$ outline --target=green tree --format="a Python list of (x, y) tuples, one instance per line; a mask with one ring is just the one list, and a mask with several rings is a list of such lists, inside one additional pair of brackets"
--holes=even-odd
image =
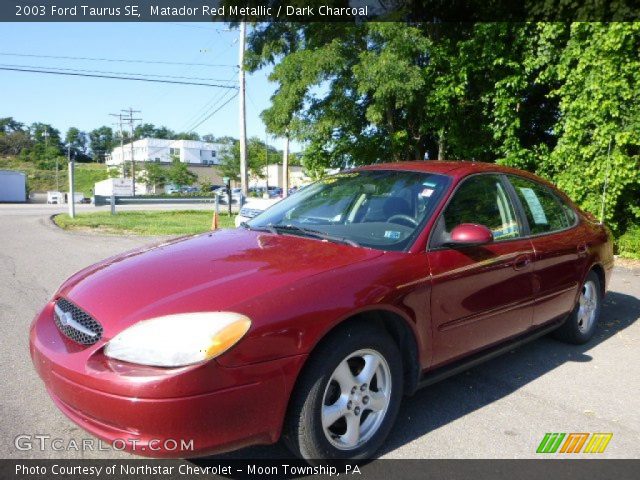
[(308, 148), (302, 161), (311, 168), (348, 166), (383, 161), (434, 158), (493, 160), (493, 142), (489, 113), (484, 96), (502, 72), (489, 63), (480, 65), (474, 61), (478, 52), (508, 50), (518, 26), (506, 26), (506, 31), (489, 34), (478, 24), (408, 24), (387, 22), (356, 24), (284, 24), (257, 26), (249, 36), (250, 54), (246, 60), (249, 71), (274, 63), (270, 79), (278, 85), (271, 106), (261, 114), (270, 132), (304, 142)]
[(24, 124), (17, 121), (12, 117), (6, 117), (4, 118), (0, 118), (0, 135), (5, 134), (9, 134), (15, 132), (24, 130)]
[[(278, 163), (281, 161), (282, 153), (272, 147), (268, 147), (263, 141), (256, 137), (251, 137), (247, 143), (247, 154), (249, 171), (249, 175), (254, 178), (264, 178), (266, 165)], [(240, 149), (238, 140), (232, 139), (232, 142), (225, 151), (221, 157), (220, 169), (223, 176), (227, 176), (237, 181), (240, 179)], [(294, 158), (291, 154), (290, 158)]]
[(156, 136), (156, 128), (154, 124), (149, 123), (145, 123), (137, 126), (134, 130), (135, 137), (139, 139), (146, 138), (160, 138)]
[(162, 126), (157, 128), (156, 128), (154, 133), (153, 136), (154, 138), (167, 139), (175, 139), (175, 133), (171, 130), (166, 127)]
[(56, 158), (64, 157), (63, 145), (61, 139), (59, 130), (55, 129), (51, 125), (39, 122), (30, 125), (28, 129), (31, 142), (26, 148), (22, 148), (20, 152), (20, 157), (24, 160), (36, 163), (40, 168), (47, 169), (55, 168)]
[(195, 132), (181, 132), (174, 135), (174, 139), (181, 140), (200, 140), (200, 139), (199, 135)]
[(102, 126), (89, 132), (88, 135), (90, 143), (90, 148), (94, 161), (99, 161), (100, 158), (109, 153), (110, 153), (117, 144), (113, 130), (108, 126)]
[(87, 156), (89, 141), (88, 133), (81, 131), (75, 127), (70, 127), (65, 136), (65, 145), (70, 145), (72, 153), (77, 161), (90, 161), (91, 157)]
[(187, 164), (183, 163), (177, 158), (173, 158), (170, 166), (166, 173), (166, 180), (171, 183), (178, 186), (189, 186), (194, 184), (197, 179), (197, 175), (188, 170)]
[(547, 67), (544, 75), (560, 85), (552, 94), (559, 99), (560, 116), (555, 128), (558, 138), (557, 146), (538, 168), (539, 172), (551, 178), (574, 199), (586, 209), (599, 217), (605, 178), (608, 178), (605, 211), (605, 220), (620, 233), (631, 223), (640, 221), (640, 102), (640, 23), (573, 23), (566, 32), (557, 32), (550, 26), (544, 26), (543, 31), (552, 41), (560, 33), (569, 36), (558, 62)]
[(166, 183), (168, 174), (166, 170), (161, 167), (159, 163), (153, 162), (144, 162), (143, 170), (142, 175), (142, 181), (153, 188), (154, 193), (157, 187), (162, 187)]
[(251, 71), (273, 64), (270, 79), (277, 85), (270, 107), (261, 114), (271, 133), (288, 136), (305, 144), (302, 162), (312, 175), (321, 176), (325, 168), (422, 158), (471, 159), (499, 162), (533, 171), (556, 183), (584, 208), (598, 215), (606, 175), (609, 183), (604, 217), (619, 233), (640, 219), (640, 103), (640, 23), (412, 23), (374, 22), (358, 24), (301, 24), (277, 23), (256, 25), (249, 35), (249, 51), (245, 67)]
[(34, 143), (27, 129), (25, 129), (23, 124), (13, 119), (13, 117), (0, 118), (0, 154), (12, 155), (16, 155), (20, 154), (22, 150), (32, 148)]

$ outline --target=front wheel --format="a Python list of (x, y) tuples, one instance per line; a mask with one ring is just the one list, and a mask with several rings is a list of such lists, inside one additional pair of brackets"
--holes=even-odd
[(591, 271), (587, 276), (583, 285), (582, 285), (578, 301), (573, 311), (563, 325), (554, 332), (554, 336), (559, 339), (566, 342), (576, 344), (583, 344), (589, 341), (595, 333), (601, 309), (602, 297), (602, 292), (599, 277), (595, 272)]
[(285, 428), (285, 441), (294, 453), (307, 460), (345, 460), (369, 458), (377, 451), (387, 436), (397, 415), (402, 395), (402, 359), (395, 342), (386, 332), (375, 329), (365, 324), (357, 324), (333, 335), (314, 352), (297, 386), (292, 399)]

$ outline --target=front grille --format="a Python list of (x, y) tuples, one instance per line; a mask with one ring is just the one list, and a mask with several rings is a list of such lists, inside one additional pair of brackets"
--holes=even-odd
[[(58, 328), (65, 336), (78, 343), (85, 345), (90, 345), (95, 343), (101, 338), (103, 331), (103, 327), (87, 313), (75, 305), (64, 298), (60, 298), (56, 303), (56, 309), (54, 309), (54, 320)], [(61, 318), (57, 311), (57, 307), (66, 314), (65, 318)], [(67, 316), (71, 313), (71, 317)]]
[(240, 214), (242, 217), (249, 218), (253, 218), (259, 214), (264, 210), (248, 208), (245, 207), (240, 210)]

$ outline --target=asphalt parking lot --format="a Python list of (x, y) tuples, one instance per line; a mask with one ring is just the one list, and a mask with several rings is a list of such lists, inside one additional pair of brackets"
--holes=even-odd
[[(405, 400), (395, 427), (380, 455), (390, 458), (534, 458), (536, 449), (546, 432), (613, 432), (613, 437), (605, 453), (598, 456), (608, 458), (640, 458), (640, 270), (616, 269), (604, 306), (596, 339), (583, 346), (569, 346), (548, 338), (541, 339), (457, 376), (430, 387)], [(64, 417), (54, 406), (31, 365), (28, 349), (28, 327), (32, 318), (64, 279), (79, 269), (103, 258), (153, 241), (148, 238), (82, 235), (65, 233), (50, 223), (49, 216), (65, 207), (41, 205), (0, 205), (0, 325), (4, 331), (0, 353), (1, 382), (0, 395), (0, 455), (4, 458), (129, 458), (128, 454), (111, 450), (91, 451), (41, 449), (19, 450), (14, 446), (17, 435), (43, 435), (61, 439), (62, 446), (91, 437)], [(281, 445), (248, 448), (226, 456), (238, 458), (279, 458), (289, 454)]]

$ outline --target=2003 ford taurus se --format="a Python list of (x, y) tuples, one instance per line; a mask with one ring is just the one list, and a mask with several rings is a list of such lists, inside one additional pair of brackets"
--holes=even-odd
[[(145, 456), (190, 456), (285, 440), (295, 453), (306, 459), (358, 459), (373, 455), (392, 428), (403, 395), (549, 332), (571, 343), (585, 343), (593, 336), (612, 268), (612, 246), (609, 231), (550, 184), (528, 173), (487, 163), (426, 161), (369, 166), (328, 177), (283, 200), (235, 230), (215, 231), (116, 256), (79, 272), (65, 282), (33, 322), (30, 335), (32, 360), (55, 403), (70, 419), (105, 440), (128, 439), (127, 448)], [(190, 451), (166, 447), (161, 439), (184, 440)]]

